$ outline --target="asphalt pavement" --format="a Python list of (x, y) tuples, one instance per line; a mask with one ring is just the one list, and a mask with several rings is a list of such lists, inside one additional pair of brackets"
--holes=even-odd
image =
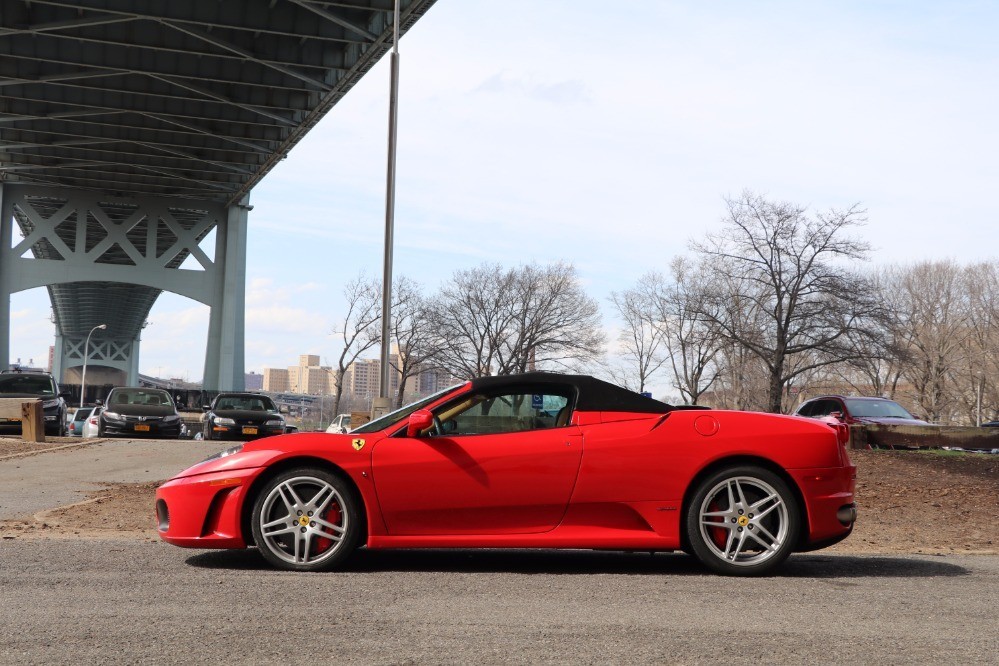
[(203, 552), (183, 550), (154, 541), (59, 539), (0, 541), (0, 624), (3, 628), (0, 664), (345, 663), (400, 664), (423, 663), (742, 663), (859, 664), (924, 663), (995, 664), (999, 646), (995, 601), (999, 596), (999, 558), (991, 556), (931, 557), (794, 555), (779, 576), (757, 580), (725, 578), (707, 574), (688, 556), (577, 551), (359, 551), (345, 572), (316, 574), (283, 573), (266, 567), (256, 551)]
[[(794, 555), (776, 576), (757, 580), (711, 576), (687, 555), (582, 551), (359, 551), (344, 571), (313, 575), (269, 569), (256, 551), (195, 551), (176, 548), (149, 537), (87, 538), (64, 536), (0, 539), (0, 664), (346, 663), (383, 664), (601, 663), (996, 664), (999, 653), (999, 556), (887, 556), (814, 553)], [(0, 518), (14, 518), (77, 501), (101, 482), (138, 482), (162, 479), (226, 446), (207, 442), (135, 442), (115, 440), (74, 449), (0, 461)]]

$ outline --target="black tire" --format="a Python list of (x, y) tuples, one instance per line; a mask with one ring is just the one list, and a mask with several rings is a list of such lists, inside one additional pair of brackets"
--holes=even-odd
[(301, 467), (285, 471), (271, 479), (261, 488), (254, 502), (250, 521), (254, 540), (263, 557), (275, 567), (298, 571), (320, 571), (334, 569), (343, 563), (358, 546), (364, 529), (360, 500), (351, 484), (338, 475), (324, 469), (313, 467)]
[(780, 476), (762, 467), (745, 465), (722, 469), (701, 481), (687, 508), (685, 518), (687, 541), (695, 556), (707, 567), (723, 575), (756, 576), (769, 574), (784, 562), (798, 543), (802, 523), (799, 503), (788, 485)]

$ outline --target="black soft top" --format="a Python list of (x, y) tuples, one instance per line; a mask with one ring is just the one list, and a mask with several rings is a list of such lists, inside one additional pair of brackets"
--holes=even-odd
[(482, 377), (471, 380), (473, 390), (536, 385), (542, 386), (547, 384), (572, 387), (576, 392), (575, 411), (604, 411), (650, 413), (667, 413), (677, 408), (668, 404), (596, 378), (586, 375), (576, 375), (542, 372), (533, 372), (524, 374)]

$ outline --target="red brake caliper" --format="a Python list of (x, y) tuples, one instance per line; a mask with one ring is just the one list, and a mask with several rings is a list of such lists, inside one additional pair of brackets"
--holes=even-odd
[[(724, 550), (727, 542), (728, 531), (723, 528), (709, 527), (709, 533), (712, 540), (719, 549)], [(714, 512), (721, 511), (717, 501), (712, 501), (708, 507), (710, 512)]]
[[(333, 504), (323, 512), (320, 517), (325, 521), (334, 525), (339, 525), (342, 517), (340, 506)], [(323, 537), (317, 537), (314, 542), (315, 552), (316, 555), (323, 553), (330, 548), (334, 544), (333, 540)]]

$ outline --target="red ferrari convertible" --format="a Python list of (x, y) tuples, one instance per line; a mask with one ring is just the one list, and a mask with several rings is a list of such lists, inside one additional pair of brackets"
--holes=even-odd
[(846, 429), (799, 417), (671, 406), (588, 376), (532, 373), (473, 380), (402, 408), (346, 434), (306, 433), (269, 437), (229, 449), (186, 470), (157, 489), (156, 508), (160, 536), (169, 543), (191, 548), (243, 548), (254, 544), (272, 565), (304, 572), (338, 567), (357, 548), (570, 548), (663, 551), (682, 550), (695, 555), (709, 568), (724, 574), (757, 575), (772, 571), (793, 552), (817, 549), (843, 540), (853, 528), (855, 471), (846, 450)]

